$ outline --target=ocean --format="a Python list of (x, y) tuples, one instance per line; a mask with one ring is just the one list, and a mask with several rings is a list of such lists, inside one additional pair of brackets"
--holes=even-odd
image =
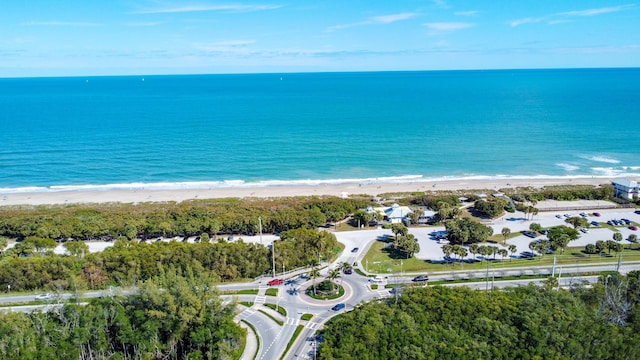
[(81, 189), (146, 188), (195, 188), (237, 186), (272, 186), (293, 184), (394, 182), (470, 178), (640, 177), (640, 68), (618, 69), (580, 69), (260, 74), (37, 78), (0, 78), (0, 193)]

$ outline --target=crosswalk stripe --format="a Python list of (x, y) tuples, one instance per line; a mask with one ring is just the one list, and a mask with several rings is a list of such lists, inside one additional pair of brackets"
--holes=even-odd
[(312, 322), (308, 322), (305, 327), (310, 329), (314, 329), (317, 325), (317, 323)]

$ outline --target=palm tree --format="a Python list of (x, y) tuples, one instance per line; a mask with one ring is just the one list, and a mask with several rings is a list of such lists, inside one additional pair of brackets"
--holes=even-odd
[[(517, 247), (516, 245), (510, 244), (508, 248), (509, 252), (513, 255), (517, 252)], [(510, 261), (512, 261), (512, 258), (510, 258)]]
[(319, 270), (314, 267), (313, 267), (310, 272), (310, 276), (313, 280), (313, 285), (314, 295), (316, 295), (316, 278), (320, 276)]
[(333, 289), (333, 282), (339, 275), (340, 277), (340, 269), (338, 268), (333, 268), (335, 269), (331, 269), (328, 274), (328, 277), (331, 282), (332, 286), (332, 291)]
[(505, 243), (508, 236), (510, 235), (511, 231), (508, 227), (504, 227), (501, 231), (502, 235), (503, 235), (504, 239), (503, 243)]
[(479, 251), (479, 247), (478, 245), (474, 243), (469, 246), (469, 251), (472, 255), (474, 260), (476, 259), (475, 253), (476, 255)]

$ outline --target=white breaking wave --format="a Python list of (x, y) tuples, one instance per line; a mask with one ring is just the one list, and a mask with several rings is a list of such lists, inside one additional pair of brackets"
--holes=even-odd
[(619, 162), (621, 161), (607, 156), (583, 156), (585, 159), (597, 162), (601, 162), (615, 164), (621, 163)]
[(574, 171), (579, 169), (580, 167), (575, 165), (563, 163), (557, 163), (556, 166), (560, 167), (567, 171)]
[[(401, 183), (433, 183), (451, 181), (497, 180), (504, 181), (512, 180), (560, 179), (598, 178), (631, 177), (640, 177), (640, 166), (623, 166), (619, 167), (596, 167), (590, 168), (592, 174), (572, 175), (508, 175), (504, 174), (490, 175), (467, 174), (455, 176), (425, 177), (421, 175), (410, 175), (383, 177), (332, 179), (277, 180), (250, 181), (238, 180), (214, 181), (182, 182), (132, 183), (106, 184), (60, 185), (46, 187), (32, 187), (0, 188), (0, 194), (50, 192), (81, 191), (105, 191), (118, 190), (125, 191), (148, 190), (175, 190), (198, 189), (237, 188), (273, 187), (282, 186), (308, 186), (331, 185), (353, 184), (357, 185)], [(558, 166), (567, 165), (567, 170), (573, 170), (572, 165), (564, 164), (557, 164)]]
[(594, 167), (590, 169), (599, 176), (606, 177), (640, 177), (640, 167), (636, 166), (623, 166), (619, 167)]

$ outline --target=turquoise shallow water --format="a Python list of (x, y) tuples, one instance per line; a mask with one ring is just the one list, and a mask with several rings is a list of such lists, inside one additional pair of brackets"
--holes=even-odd
[(202, 187), (331, 182), (412, 181), (435, 178), (640, 176), (640, 158), (638, 134), (640, 115), (640, 69), (577, 69), (573, 70), (530, 70), (281, 74), (0, 79), (0, 191), (5, 192), (86, 188), (143, 187)]

